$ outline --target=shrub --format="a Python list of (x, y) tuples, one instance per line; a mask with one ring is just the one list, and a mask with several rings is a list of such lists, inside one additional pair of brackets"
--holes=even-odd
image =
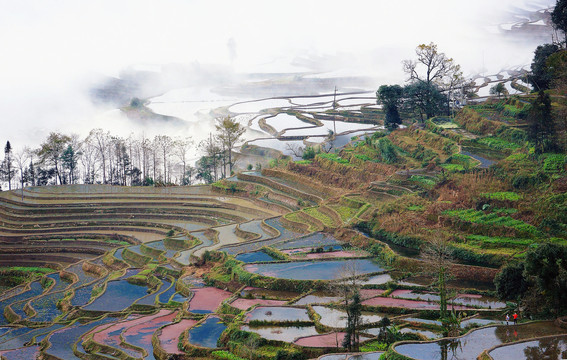
[(346, 159), (341, 158), (341, 157), (336, 154), (332, 153), (321, 153), (317, 155), (317, 156), (321, 158), (326, 159), (342, 164), (349, 164), (349, 161)]
[(394, 163), (398, 159), (396, 148), (393, 144), (388, 138), (383, 137), (380, 138), (373, 144), (376, 149), (380, 151), (380, 155), (382, 159), (385, 163), (390, 164)]
[(222, 350), (220, 351), (214, 351), (210, 354), (216, 359), (223, 360), (246, 360), (227, 351)]
[(317, 153), (314, 147), (310, 146), (306, 146), (303, 152), (302, 157), (303, 160), (311, 160), (315, 158), (315, 156)]
[(522, 195), (518, 194), (514, 192), (495, 192), (491, 193), (484, 193), (480, 195), (482, 196), (489, 199), (500, 200), (517, 201), (521, 199), (522, 199)]
[(564, 170), (565, 162), (567, 158), (564, 155), (560, 154), (553, 154), (546, 156), (546, 157), (544, 161), (543, 170), (547, 173), (558, 173)]
[(479, 143), (487, 146), (494, 149), (499, 150), (515, 150), (521, 147), (521, 146), (515, 143), (507, 141), (497, 137), (487, 137), (477, 140), (478, 144)]

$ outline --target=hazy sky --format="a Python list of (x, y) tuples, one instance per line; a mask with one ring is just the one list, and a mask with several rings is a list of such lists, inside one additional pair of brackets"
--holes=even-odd
[(492, 29), (494, 25), (514, 21), (514, 8), (538, 9), (553, 5), (555, 0), (478, 0), (472, 1), (450, 0), (341, 1), (319, 0), (254, 1), (172, 0), (95, 0), (0, 0), (0, 48), (2, 52), (0, 59), (0, 142), (35, 142), (54, 130), (84, 133), (84, 124), (93, 125), (92, 117), (97, 113), (84, 95), (85, 86), (96, 74), (117, 75), (121, 69), (133, 65), (155, 68), (168, 63), (212, 63), (230, 66), (237, 72), (306, 70), (290, 65), (295, 57), (334, 59), (325, 65), (379, 76), (390, 82), (403, 82), (400, 60), (412, 57), (416, 44), (432, 42), (463, 66), (466, 73), (482, 71), (483, 63), (491, 71), (497, 71), (502, 67), (527, 64), (531, 60), (534, 43), (503, 42)]

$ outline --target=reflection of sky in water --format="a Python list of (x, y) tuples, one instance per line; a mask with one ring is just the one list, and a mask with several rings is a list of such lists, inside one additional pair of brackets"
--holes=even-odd
[(361, 274), (383, 271), (383, 268), (377, 264), (365, 259), (358, 259), (346, 261), (342, 260), (320, 261), (298, 261), (291, 263), (286, 263), (247, 265), (244, 267), (248, 271), (261, 274), (267, 276), (286, 279), (309, 280), (330, 280), (340, 277), (340, 272), (347, 263), (353, 263), (357, 268), (357, 272)]
[(226, 325), (223, 324), (218, 317), (210, 317), (205, 320), (205, 322), (190, 329), (188, 339), (191, 344), (203, 347), (212, 348), (217, 348), (217, 342), (222, 332), (226, 329)]

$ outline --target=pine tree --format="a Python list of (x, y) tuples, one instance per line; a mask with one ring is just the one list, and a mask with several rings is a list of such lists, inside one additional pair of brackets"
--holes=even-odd
[(12, 149), (11, 145), (9, 141), (7, 141), (4, 151), (5, 151), (4, 166), (4, 172), (6, 176), (6, 180), (8, 181), (9, 190), (11, 190), (11, 182), (13, 173), (12, 166), (13, 162), (12, 155)]
[(528, 139), (534, 144), (535, 152), (540, 154), (553, 149), (555, 146), (554, 137), (555, 133), (551, 105), (551, 100), (548, 94), (543, 91), (539, 91), (538, 96), (533, 103), (527, 118), (528, 122)]
[(350, 302), (347, 305), (346, 312), (347, 310), (347, 324), (346, 333), (342, 345), (350, 351), (358, 351), (359, 347), (359, 329), (361, 325), (361, 308), (362, 308), (360, 296), (358, 290), (355, 290)]

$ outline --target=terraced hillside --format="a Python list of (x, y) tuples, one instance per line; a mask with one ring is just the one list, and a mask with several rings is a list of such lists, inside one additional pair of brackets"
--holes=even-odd
[[(447, 334), (446, 324), (437, 319), (445, 300), (421, 247), (435, 234), (448, 240), (455, 262), (450, 265), (447, 298), (456, 318), (453, 333), (465, 335), (465, 339), (483, 336), (497, 347), (515, 339), (502, 339), (501, 312), (515, 305), (496, 299), (492, 280), (503, 262), (524, 258), (528, 247), (565, 242), (564, 217), (558, 210), (564, 200), (565, 156), (545, 154), (538, 158), (528, 156), (528, 142), (515, 136), (522, 130), (510, 121), (488, 119), (501, 110), (489, 104), (462, 112), (454, 119), (432, 119), (422, 127), (415, 126), (391, 132), (355, 137), (337, 152), (317, 152), (311, 160), (279, 160), (273, 167), (243, 172), (209, 186), (154, 188), (91, 185), (29, 188), (0, 194), (1, 287), (0, 358), (5, 359), (32, 358), (55, 359), (295, 359), (378, 358), (386, 348), (389, 356), (419, 357), (423, 350), (433, 358), (443, 351), (444, 342), (435, 341)], [(361, 354), (326, 355), (338, 351), (349, 330), (344, 283), (359, 287)], [(560, 344), (565, 334), (563, 329), (548, 323), (536, 323), (517, 330), (528, 341), (541, 333)], [(515, 174), (519, 166), (524, 170), (545, 175)], [(431, 341), (392, 344), (396, 340)], [(384, 338), (385, 327), (395, 338)], [(488, 327), (466, 333), (472, 328), (495, 324)], [(471, 350), (478, 356), (485, 347)], [(394, 325), (384, 327), (385, 317)]]
[[(1, 194), (2, 225), (1, 229), (3, 279), (19, 279), (20, 285), (8, 287), (1, 295), (0, 352), (1, 359), (17, 359), (23, 356), (56, 359), (218, 358), (229, 352), (247, 358), (246, 351), (253, 351), (260, 358), (274, 358), (278, 352), (300, 357), (319, 356), (331, 350), (331, 334), (335, 331), (342, 338), (345, 325), (336, 319), (342, 318), (341, 299), (328, 292), (328, 286), (344, 275), (341, 269), (351, 263), (366, 277), (363, 283), (367, 323), (364, 339), (372, 342), (374, 329), (386, 312), (394, 319), (399, 309), (437, 309), (438, 303), (422, 300), (434, 295), (396, 273), (389, 274), (378, 253), (365, 251), (358, 247), (371, 240), (360, 234), (332, 234), (352, 221), (359, 221), (376, 207), (414, 190), (402, 186), (377, 182), (364, 191), (354, 192), (328, 188), (321, 184), (300, 179), (284, 171), (272, 170), (255, 173), (244, 173), (214, 186), (159, 188), (131, 188), (95, 185), (30, 188)], [(233, 337), (242, 332), (258, 338), (260, 346), (254, 350), (234, 347)], [(386, 283), (394, 281), (407, 290), (397, 293), (384, 292)], [(419, 326), (400, 318), (400, 323), (419, 334)], [(268, 305), (270, 314), (281, 314), (288, 320), (266, 319)], [(455, 299), (456, 306), (467, 308), (468, 303)], [(416, 294), (408, 289), (420, 289)]]
[(0, 258), (4, 264), (70, 264), (82, 259), (101, 255), (111, 248), (127, 244), (146, 243), (162, 239), (168, 234), (172, 237), (186, 236), (188, 242), (201, 242), (197, 237), (192, 236), (190, 232), (228, 224), (233, 224), (278, 215), (278, 209), (270, 210), (263, 206), (262, 200), (247, 200), (233, 196), (228, 197), (212, 192), (209, 187), (159, 188), (150, 189), (103, 186), (74, 185), (74, 186), (27, 188), (22, 192), (1, 192), (0, 205), (0, 240), (2, 244)]

